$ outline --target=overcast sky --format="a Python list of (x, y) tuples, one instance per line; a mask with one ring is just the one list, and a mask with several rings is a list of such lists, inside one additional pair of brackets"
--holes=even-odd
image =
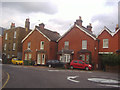
[(118, 3), (120, 0), (22, 0), (22, 2), (19, 1), (21, 0), (1, 0), (0, 7), (0, 12), (2, 12), (2, 16), (0, 13), (0, 21), (2, 18), (2, 22), (0, 22), (0, 26), (4, 27), (5, 28), (10, 28), (11, 21), (12, 22), (14, 22), (16, 26), (20, 26), (24, 27), (25, 22), (24, 24), (26, 18), (29, 18), (30, 20), (30, 28), (33, 29), (34, 29), (35, 25), (37, 25), (42, 22), (44, 23), (46, 28), (54, 31), (58, 31), (61, 35), (65, 33), (66, 31), (70, 29), (70, 27), (74, 24), (75, 20), (79, 18), (79, 16), (81, 16), (83, 21), (83, 26), (85, 26), (85, 27), (90, 23), (92, 23), (93, 31), (93, 33), (97, 34), (106, 26), (112, 31), (116, 30), (115, 29), (116, 24), (118, 24)]

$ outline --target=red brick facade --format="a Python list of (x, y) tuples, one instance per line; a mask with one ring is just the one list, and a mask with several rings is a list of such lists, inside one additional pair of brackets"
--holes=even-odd
[[(62, 61), (67, 62), (69, 63), (71, 60), (76, 59), (82, 59), (87, 62), (93, 64), (95, 68), (98, 68), (98, 42), (97, 38), (93, 35), (91, 31), (89, 33), (88, 29), (82, 26), (78, 25), (75, 24), (69, 31), (58, 40), (58, 59), (63, 60), (61, 59), (65, 59)], [(87, 41), (87, 48), (85, 49), (83, 49), (82, 42), (83, 40)], [(65, 43), (66, 41), (69, 42), (69, 45), (67, 49), (65, 47)], [(68, 56), (70, 60), (69, 61), (65, 60)]]
[[(119, 29), (114, 32), (112, 32), (107, 28), (105, 27), (102, 31), (98, 36), (99, 41), (100, 39), (99, 46), (99, 54), (105, 54), (112, 53), (116, 53), (116, 51), (120, 49), (120, 30)], [(106, 48), (104, 48), (103, 43), (104, 38), (105, 39), (108, 39), (108, 47)]]
[[(46, 62), (46, 60), (49, 60), (56, 59), (57, 47), (57, 42), (52, 40), (45, 35), (45, 34), (41, 32), (36, 28), (35, 29), (35, 30), (29, 33), (27, 37), (27, 39), (26, 37), (23, 41), (23, 55), (22, 59), (24, 60), (28, 60), (30, 59), (35, 61), (37, 63), (35, 64), (40, 64), (44, 65)], [(43, 49), (41, 49), (41, 41), (45, 42), (44, 43)], [(31, 43), (30, 48), (31, 49), (28, 49), (28, 45), (29, 41)], [(46, 30), (49, 32), (52, 32), (50, 31)], [(42, 30), (44, 30), (43, 28)]]

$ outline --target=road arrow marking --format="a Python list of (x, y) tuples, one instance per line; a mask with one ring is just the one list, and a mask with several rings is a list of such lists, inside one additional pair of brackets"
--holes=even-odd
[(80, 81), (72, 80), (78, 77), (80, 76), (68, 76), (67, 79), (73, 82), (79, 83), (78, 82)]

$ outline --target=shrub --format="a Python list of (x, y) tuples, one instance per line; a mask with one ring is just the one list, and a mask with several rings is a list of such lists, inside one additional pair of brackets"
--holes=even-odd
[(114, 54), (110, 54), (108, 55), (103, 55), (102, 58), (102, 62), (104, 65), (113, 66), (120, 65), (120, 55)]

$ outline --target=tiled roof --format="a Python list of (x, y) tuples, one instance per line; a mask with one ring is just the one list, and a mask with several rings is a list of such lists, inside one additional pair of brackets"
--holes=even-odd
[(62, 34), (62, 38), (61, 36), (57, 41), (58, 43), (59, 41), (60, 40), (65, 36), (75, 27), (80, 28), (78, 29), (84, 32), (89, 36), (93, 38), (94, 40), (98, 39), (96, 37), (96, 35), (95, 35), (90, 31), (85, 28), (85, 27), (77, 25), (74, 26), (72, 26), (63, 36)]
[(54, 31), (53, 31), (46, 29), (42, 30), (38, 27), (35, 27), (39, 30), (52, 41), (54, 41), (58, 40), (59, 37), (60, 39), (60, 34)]
[(82, 26), (83, 27), (79, 26), (80, 27), (85, 31), (91, 35), (96, 38), (96, 35), (92, 33), (92, 32), (88, 30), (84, 27)]

